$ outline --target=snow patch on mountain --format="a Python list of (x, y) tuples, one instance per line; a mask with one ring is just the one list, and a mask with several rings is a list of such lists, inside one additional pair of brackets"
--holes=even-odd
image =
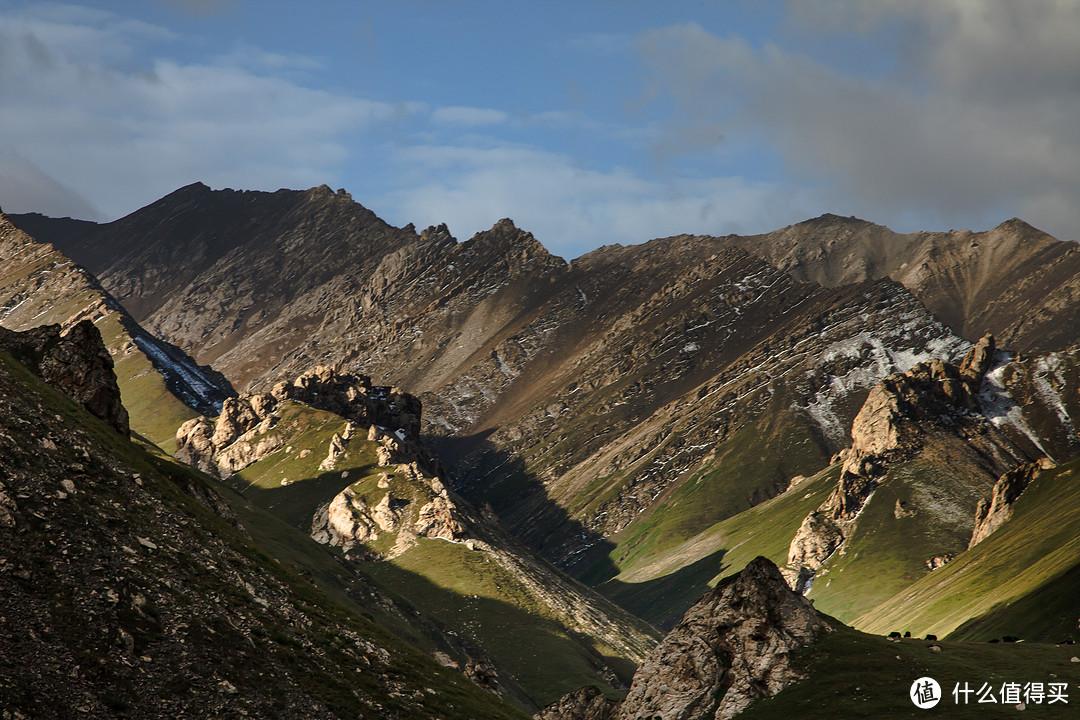
[[(815, 363), (816, 367), (840, 366), (845, 367), (855, 362), (855, 366), (843, 374), (830, 374), (827, 386), (816, 393), (804, 408), (829, 439), (839, 442), (847, 441), (848, 425), (838, 414), (836, 405), (839, 400), (859, 391), (868, 390), (886, 376), (907, 371), (919, 363), (935, 358), (952, 359), (969, 348), (971, 344), (939, 325), (930, 329), (939, 331), (929, 337), (925, 327), (914, 327), (910, 324), (917, 319), (906, 314), (899, 319), (908, 321), (902, 324), (900, 332), (886, 334), (879, 331), (864, 331), (829, 345), (821, 352)], [(915, 338), (925, 338), (921, 343)]]
[[(1005, 374), (1008, 366), (1014, 358), (1013, 354), (997, 351), (990, 371), (986, 373), (978, 395), (978, 400), (984, 416), (997, 427), (1010, 427), (1027, 437), (1036, 447), (1048, 457), (1051, 457), (1041, 443), (1038, 436), (1027, 423), (1020, 407), (1011, 396), (1005, 386)], [(1061, 413), (1065, 412), (1063, 407)]]
[(174, 388), (180, 398), (189, 406), (198, 409), (200, 405), (213, 407), (215, 414), (221, 413), (223, 401), (231, 394), (205, 375), (197, 365), (187, 360), (174, 357), (157, 339), (145, 334), (136, 334), (133, 339), (137, 346), (151, 361), (154, 366)]
[(1058, 388), (1067, 387), (1068, 383), (1062, 374), (1064, 367), (1061, 356), (1056, 352), (1036, 360), (1035, 367), (1036, 372), (1032, 380), (1033, 384), (1044, 404), (1054, 411), (1070, 439), (1077, 439), (1077, 433), (1075, 425), (1065, 406)]

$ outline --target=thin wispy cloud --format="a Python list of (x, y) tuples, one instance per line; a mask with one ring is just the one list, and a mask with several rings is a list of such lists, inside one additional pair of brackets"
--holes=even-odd
[[(311, 89), (272, 72), (258, 72), (249, 65), (258, 64), (265, 70), (318, 66), (318, 60), (263, 53), (243, 47), (211, 64), (184, 63), (159, 57), (142, 66), (132, 62), (151, 43), (156, 47), (176, 37), (161, 28), (75, 7), (50, 6), (5, 17), (0, 27), (0, 47), (4, 47), (0, 75), (4, 102), (0, 105), (1, 171), (13, 174), (13, 150), (32, 161), (44, 178), (93, 198), (93, 204), (109, 218), (134, 209), (196, 179), (213, 185), (265, 189), (309, 186), (334, 181), (350, 154), (343, 136), (395, 119), (409, 107)], [(11, 209), (28, 210), (31, 198), (4, 201)], [(73, 203), (59, 211), (73, 215), (86, 212), (86, 204)], [(57, 208), (57, 194), (51, 193), (50, 207)]]
[[(447, 223), (464, 238), (507, 215), (564, 255), (575, 256), (599, 245), (683, 233), (762, 232), (824, 212), (856, 215), (903, 230), (988, 227), (1015, 214), (1063, 238), (1077, 238), (1080, 221), (1080, 63), (1071, 40), (1080, 36), (1080, 4), (1049, 0), (965, 2), (961, 0), (806, 0), (769, 8), (778, 15), (740, 26), (739, 16), (766, 11), (753, 4), (688, 4), (635, 6), (607, 24), (596, 7), (579, 10), (584, 21), (570, 30), (538, 6), (515, 18), (512, 44), (492, 4), (427, 5), (421, 20), (392, 4), (299, 15), (293, 5), (165, 1), (125, 13), (77, 5), (13, 2), (0, 8), (0, 207), (111, 220), (190, 182), (251, 189), (341, 186), (392, 223)], [(662, 22), (667, 17), (697, 15), (702, 22)], [(366, 29), (362, 43), (349, 33), (358, 23)]]

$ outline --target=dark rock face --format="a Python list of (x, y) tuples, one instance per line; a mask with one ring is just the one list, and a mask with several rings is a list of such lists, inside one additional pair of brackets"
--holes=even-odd
[(772, 696), (804, 676), (791, 662), (791, 652), (814, 642), (821, 634), (832, 630), (825, 617), (816, 611), (810, 601), (790, 589), (779, 569), (769, 559), (758, 556), (739, 573), (724, 580), (701, 598), (638, 668), (626, 699), (620, 704), (603, 698), (595, 688), (584, 687), (564, 697), (535, 716), (536, 720), (716, 720), (734, 717), (756, 699)]
[(601, 691), (593, 686), (586, 686), (568, 694), (539, 713), (534, 716), (534, 720), (614, 720), (619, 709), (621, 703), (605, 698)]
[(1044, 459), (1038, 462), (1024, 464), (1002, 475), (995, 485), (989, 497), (981, 499), (976, 508), (975, 527), (969, 544), (969, 548), (984, 540), (1004, 524), (1012, 516), (1014, 504), (1040, 471), (1053, 467), (1053, 462), (1048, 459)]
[(95, 325), (90, 320), (82, 320), (62, 336), (60, 325), (44, 326), (23, 332), (15, 332), (0, 328), (0, 348), (12, 353), (35, 374), (125, 436), (130, 434), (128, 414), (123, 405), (111, 358)]
[(791, 663), (791, 651), (811, 644), (820, 634), (832, 630), (808, 599), (792, 591), (778, 568), (768, 558), (757, 557), (738, 574), (724, 580), (695, 604), (641, 665), (617, 714), (603, 715), (610, 707), (581, 689), (540, 714), (544, 720), (613, 717), (622, 720), (709, 720), (734, 717), (756, 699), (772, 696), (803, 676)]

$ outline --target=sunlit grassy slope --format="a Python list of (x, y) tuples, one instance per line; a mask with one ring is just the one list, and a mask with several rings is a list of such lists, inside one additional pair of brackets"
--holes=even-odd
[[(1080, 461), (1042, 473), (1017, 502), (1012, 519), (982, 544), (965, 551), (970, 535), (895, 512), (897, 500), (926, 508), (932, 499), (940, 512), (971, 513), (978, 497), (943, 480), (940, 469), (923, 461), (896, 465), (866, 507), (844, 553), (829, 559), (809, 595), (818, 608), (860, 629), (880, 635), (895, 631), (981, 640), (1010, 636), (1043, 641), (1080, 638), (1080, 484)], [(737, 571), (759, 553), (783, 565), (791, 539), (803, 518), (834, 489), (839, 469), (834, 466), (774, 499), (721, 522), (680, 545), (657, 552), (652, 546), (625, 558), (622, 573), (598, 588), (618, 603), (663, 628), (671, 627), (700, 595), (721, 577)], [(924, 559), (949, 551), (956, 558), (938, 570), (929, 571)]]
[(700, 596), (722, 578), (739, 571), (754, 557), (764, 555), (780, 566), (785, 564), (791, 539), (807, 514), (817, 507), (835, 487), (840, 466), (833, 466), (800, 483), (779, 496), (716, 524), (681, 544), (664, 552), (642, 552), (628, 559), (623, 570), (617, 577), (600, 585), (598, 589), (624, 607), (662, 628), (671, 627)]
[[(809, 594), (819, 609), (849, 623), (929, 573), (926, 561), (934, 556), (957, 555), (966, 548), (970, 537), (975, 507), (980, 497), (989, 492), (991, 480), (985, 479), (982, 486), (957, 479), (957, 470), (921, 460), (892, 465), (872, 496), (867, 502), (842, 550), (831, 557), (820, 569)], [(898, 501), (913, 511), (911, 515), (896, 514)]]
[(1080, 637), (1077, 627), (1080, 610), (1077, 574), (1080, 560), (1080, 461), (1042, 472), (1016, 502), (1013, 517), (992, 536), (856, 619), (853, 624), (870, 632), (886, 632), (897, 629), (943, 636), (958, 630), (957, 636), (985, 640), (1003, 635), (1055, 641), (1065, 637)]
[[(542, 706), (583, 685), (602, 683), (598, 671), (602, 662), (615, 667), (628, 681), (634, 664), (616, 657), (613, 650), (569, 630), (528, 586), (483, 551), (471, 550), (464, 544), (420, 537), (395, 550), (396, 535), (383, 532), (369, 546), (392, 559), (352, 564), (349, 570), (362, 573), (407, 606), (412, 606), (471, 646), (482, 649), (498, 667), (509, 672), (514, 679), (503, 678), (523, 707)], [(429, 486), (407, 478), (394, 467), (378, 467), (375, 444), (361, 434), (354, 437), (332, 471), (319, 471), (334, 433), (344, 429), (342, 417), (295, 403), (285, 403), (278, 424), (268, 432), (290, 437), (287, 445), (229, 478), (226, 484), (244, 495), (253, 506), (266, 510), (297, 533), (308, 534), (316, 509), (349, 486), (373, 504), (387, 492), (408, 502), (407, 519), (433, 496)], [(279, 543), (276, 551), (296, 557), (298, 550)], [(340, 551), (319, 547), (318, 552), (340, 555)], [(265, 526), (265, 520), (252, 516), (255, 526)], [(417, 641), (435, 649), (431, 639)], [(305, 537), (303, 547), (315, 543)], [(274, 534), (255, 528), (259, 535)]]

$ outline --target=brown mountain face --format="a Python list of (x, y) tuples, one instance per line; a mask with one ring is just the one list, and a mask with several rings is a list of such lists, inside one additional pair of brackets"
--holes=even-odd
[(417, 393), (425, 406), (425, 424), (467, 496), (490, 503), (507, 526), (553, 560), (591, 579), (601, 579), (660, 537), (676, 543), (785, 489), (793, 476), (814, 474), (848, 443), (848, 430), (869, 389), (884, 377), (933, 358), (955, 360), (987, 329), (996, 331), (1002, 345), (1032, 347), (1071, 342), (1073, 304), (1056, 301), (1080, 275), (1076, 250), (1015, 220), (986, 233), (897, 234), (862, 221), (826, 216), (758, 237), (677, 236), (628, 247), (606, 246), (566, 264), (507, 219), (459, 244), (442, 225), (421, 232), (390, 227), (344, 194), (321, 188), (271, 193), (216, 191), (194, 184), (114, 223), (93, 228), (31, 218), (37, 231), (92, 267), (106, 286), (149, 327), (250, 390), (268, 390), (276, 381), (319, 365), (335, 365)]
[(336, 194), (324, 186), (304, 192), (259, 193), (212, 190), (196, 183), (179, 190), (140, 211), (90, 232), (85, 226), (62, 222), (54, 233), (39, 215), (28, 220), (41, 239), (52, 242), (86, 266), (133, 316), (155, 335), (172, 338), (196, 357), (226, 373), (239, 387), (274, 367), (286, 354), (306, 353), (327, 311), (359, 294), (368, 275), (382, 259), (416, 237), (411, 232), (390, 227), (343, 193)]
[(826, 215), (762, 235), (731, 240), (798, 278), (831, 287), (889, 276), (909, 289), (927, 308), (959, 334), (972, 342), (985, 332), (993, 332), (1002, 346), (1019, 350), (1061, 350), (1080, 341), (1080, 248), (1075, 242), (1062, 242), (1015, 217), (986, 232), (958, 231), (899, 234), (881, 226), (853, 218)]
[[(630, 247), (603, 247), (568, 264), (547, 252), (534, 237), (506, 220), (460, 244), (441, 226), (420, 233), (390, 228), (345, 196), (320, 188), (300, 193), (240, 193), (190, 186), (100, 231), (91, 242), (83, 233), (64, 246), (94, 265), (105, 285), (141, 314), (148, 326), (252, 389), (267, 389), (281, 374), (332, 363), (417, 392), (426, 406), (426, 432), (449, 437), (439, 448), (455, 466), (459, 486), (475, 499), (489, 501), (509, 526), (554, 559), (584, 572), (611, 548), (598, 540), (622, 533), (634, 522), (655, 524), (650, 511), (692, 480), (702, 507), (679, 523), (680, 538), (778, 493), (794, 475), (813, 473), (846, 443), (846, 430), (867, 389), (886, 373), (906, 370), (915, 360), (960, 352), (965, 344), (934, 319), (900, 286), (889, 281), (831, 288), (800, 282), (733, 245), (730, 239), (678, 236)], [(733, 461), (758, 465), (735, 481), (718, 468)]]

